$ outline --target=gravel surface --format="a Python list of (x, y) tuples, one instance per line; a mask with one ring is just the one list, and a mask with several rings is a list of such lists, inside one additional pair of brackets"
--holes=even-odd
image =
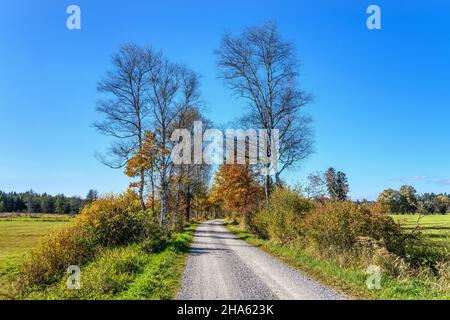
[(274, 300), (278, 299), (289, 300), (328, 300), (345, 299), (345, 297), (330, 289), (316, 282), (299, 272), (291, 268), (264, 252), (238, 238), (226, 229), (219, 219), (201, 224), (197, 229), (182, 281), (182, 285), (177, 297), (181, 300), (257, 300), (261, 299)]

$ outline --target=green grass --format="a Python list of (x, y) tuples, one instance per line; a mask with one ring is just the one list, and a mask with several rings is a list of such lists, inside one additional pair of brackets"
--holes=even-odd
[(299, 248), (283, 245), (273, 243), (269, 241), (260, 239), (236, 226), (227, 225), (229, 230), (242, 239), (276, 257), (287, 264), (305, 273), (314, 279), (320, 282), (335, 288), (338, 291), (350, 297), (360, 299), (449, 299), (445, 294), (434, 289), (431, 283), (423, 279), (409, 279), (405, 281), (398, 281), (397, 279), (387, 276), (383, 276), (381, 282), (382, 290), (368, 290), (366, 284), (367, 274), (362, 270), (355, 268), (346, 267), (339, 265), (336, 261), (320, 260), (310, 255), (303, 250)]
[(193, 224), (185, 229), (183, 233), (172, 234), (167, 246), (161, 253), (147, 253), (144, 244), (135, 244), (124, 247), (108, 249), (93, 261), (81, 268), (81, 288), (77, 290), (71, 290), (66, 287), (67, 276), (63, 277), (57, 284), (46, 287), (39, 287), (33, 288), (22, 298), (31, 299), (72, 299), (81, 300), (85, 299), (94, 300), (112, 300), (119, 299), (123, 300), (160, 299), (172, 299), (176, 296), (188, 254), (188, 250), (197, 225)]
[(0, 217), (0, 293), (7, 293), (17, 273), (18, 267), (26, 254), (30, 252), (38, 243), (40, 238), (48, 233), (56, 227), (69, 223), (74, 217), (68, 215), (46, 214), (40, 214), (38, 215), (17, 215)]
[(404, 228), (408, 230), (412, 230), (418, 226), (425, 237), (435, 242), (446, 246), (450, 249), (450, 214), (445, 215), (392, 215), (393, 218), (401, 224)]

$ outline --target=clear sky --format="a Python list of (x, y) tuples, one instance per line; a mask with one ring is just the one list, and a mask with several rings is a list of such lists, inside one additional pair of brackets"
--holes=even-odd
[[(0, 190), (24, 191), (31, 188), (38, 192), (84, 195), (90, 187), (104, 192), (125, 190), (129, 184), (123, 173), (105, 167), (95, 159), (94, 152), (107, 149), (108, 140), (96, 133), (90, 124), (99, 117), (95, 112), (96, 84), (110, 67), (110, 57), (121, 43), (130, 42), (161, 48), (172, 61), (185, 63), (202, 75), (203, 98), (207, 103), (207, 115), (218, 125), (231, 121), (241, 114), (245, 104), (235, 99), (216, 77), (214, 50), (224, 32), (238, 32), (247, 26), (271, 20), (277, 22), (284, 39), (295, 41), (301, 64), (301, 86), (315, 95), (315, 101), (305, 110), (313, 117), (316, 135), (315, 154), (284, 177), (291, 182), (301, 181), (311, 172), (333, 166), (347, 173), (353, 198), (373, 198), (386, 187), (396, 188), (405, 183), (414, 185), (419, 191), (450, 192), (450, 3), (446, 1), (379, 1), (344, 1), (188, 0), (144, 1), (40, 0), (1, 0), (0, 9)], [(373, 3), (379, 5), (382, 11), (382, 29), (374, 31), (366, 28), (366, 8)], [(72, 3), (81, 7), (81, 30), (69, 31), (66, 27), (66, 9)]]

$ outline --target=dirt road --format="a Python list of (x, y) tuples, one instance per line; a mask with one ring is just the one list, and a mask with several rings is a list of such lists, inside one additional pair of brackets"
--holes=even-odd
[(190, 253), (182, 281), (182, 286), (178, 295), (178, 299), (194, 300), (219, 299), (231, 300), (286, 299), (300, 300), (313, 299), (317, 300), (328, 299), (346, 299), (335, 291), (316, 282), (299, 272), (291, 268), (264, 252), (239, 239), (226, 229), (221, 221), (217, 220), (204, 223), (198, 227)]

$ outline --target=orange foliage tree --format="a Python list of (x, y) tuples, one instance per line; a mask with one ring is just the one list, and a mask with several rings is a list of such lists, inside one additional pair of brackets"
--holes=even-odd
[(220, 166), (215, 175), (213, 184), (210, 193), (210, 201), (221, 204), (226, 212), (236, 213), (244, 217), (250, 214), (257, 204), (259, 199), (262, 195), (263, 190), (259, 184), (254, 173), (248, 165), (241, 165), (233, 164), (231, 165), (225, 164)]
[[(150, 131), (144, 131), (144, 139), (143, 137), (142, 145), (140, 149), (136, 148), (133, 152), (133, 156), (127, 162), (125, 170), (125, 174), (130, 178), (141, 177), (144, 172), (153, 171), (156, 164), (155, 160), (158, 150), (155, 139), (155, 135)], [(130, 188), (138, 188), (139, 190), (143, 190), (145, 181), (142, 178), (141, 180), (130, 183)], [(152, 203), (154, 203), (154, 199), (152, 199)]]

